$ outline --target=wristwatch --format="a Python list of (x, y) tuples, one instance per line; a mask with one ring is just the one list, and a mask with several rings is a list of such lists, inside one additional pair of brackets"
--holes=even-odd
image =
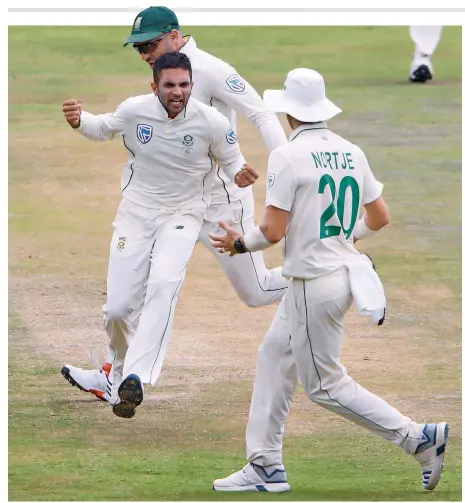
[(246, 253), (246, 250), (241, 240), (241, 236), (237, 238), (234, 243), (234, 248), (237, 253), (240, 254)]

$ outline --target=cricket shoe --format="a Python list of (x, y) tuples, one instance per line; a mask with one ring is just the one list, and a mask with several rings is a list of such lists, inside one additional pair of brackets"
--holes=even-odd
[(422, 433), (422, 438), (414, 455), (416, 459), (420, 464), (422, 472), (422, 485), (424, 489), (433, 490), (439, 482), (443, 468), (445, 452), (448, 434), (448, 425), (445, 421), (437, 424), (425, 424)]
[(427, 80), (431, 80), (433, 76), (433, 70), (430, 58), (430, 56), (425, 54), (418, 54), (420, 55), (415, 55), (411, 65), (409, 78), (411, 82), (421, 83), (425, 83)]
[(92, 394), (101, 400), (108, 401), (111, 384), (109, 381), (109, 376), (112, 365), (105, 362), (100, 370), (96, 369), (88, 370), (83, 369), (70, 365), (66, 365), (61, 369), (61, 373), (66, 380), (73, 386), (77, 387), (81, 390)]
[(143, 385), (139, 377), (134, 374), (130, 374), (122, 381), (118, 388), (118, 398), (116, 402), (113, 406), (113, 413), (119, 417), (126, 418), (132, 418), (135, 414), (135, 409), (143, 402)]
[(287, 475), (283, 465), (275, 465), (271, 467), (263, 467), (254, 463), (250, 462), (241, 470), (223, 479), (218, 479), (213, 482), (212, 488), (217, 491), (240, 492), (282, 492), (289, 491), (290, 487), (287, 481)]

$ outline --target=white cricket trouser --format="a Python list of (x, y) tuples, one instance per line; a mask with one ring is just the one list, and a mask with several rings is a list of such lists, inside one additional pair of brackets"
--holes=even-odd
[(247, 253), (231, 257), (227, 254), (220, 254), (212, 247), (208, 235), (209, 231), (215, 234), (224, 234), (224, 230), (218, 225), (218, 220), (223, 220), (237, 231), (243, 234), (251, 230), (254, 226), (254, 201), (252, 191), (240, 200), (229, 203), (209, 206), (198, 240), (208, 248), (219, 262), (240, 299), (250, 307), (258, 307), (267, 305), (280, 301), (286, 292), (289, 281), (282, 276), (282, 268), (280, 267), (270, 270), (266, 268), (262, 252)]
[(282, 464), (282, 451), (284, 431), (284, 424), (289, 412), (293, 394), (298, 383), (298, 374), (290, 343), (290, 332), (286, 317), (286, 302), (288, 294), (286, 294), (280, 304), (270, 327), (258, 350), (256, 362), (256, 369), (246, 434), (247, 459), (265, 465)]
[(409, 31), (411, 38), (415, 45), (415, 54), (419, 55), (424, 54), (432, 56), (440, 40), (442, 31), (442, 26), (410, 26)]
[(149, 209), (135, 204), (123, 198), (119, 206), (116, 217), (113, 223), (114, 231), (110, 247), (110, 254), (107, 283), (107, 302), (103, 307), (105, 328), (110, 339), (109, 361), (113, 364), (113, 371), (124, 378), (131, 373), (137, 374), (144, 383), (155, 383), (159, 376), (170, 339), (174, 313), (179, 291), (185, 276), (187, 264), (191, 256), (201, 228), (205, 210), (165, 211)]
[[(210, 250), (220, 264), (239, 297), (245, 304), (251, 307), (258, 307), (281, 301), (288, 287), (289, 281), (282, 276), (282, 268), (278, 267), (271, 270), (266, 269), (262, 252), (248, 253), (231, 257), (226, 254), (220, 254), (211, 245), (208, 233), (224, 234), (224, 230), (219, 227), (218, 221), (223, 220), (239, 232), (244, 233), (252, 229), (254, 225), (254, 200), (251, 190), (243, 199), (234, 202), (208, 206), (206, 218), (203, 223), (198, 240)], [(143, 302), (141, 301), (139, 306), (132, 305), (128, 318), (125, 323), (120, 325), (120, 331), (124, 332), (124, 338), (131, 340), (139, 324)], [(119, 379), (122, 371), (122, 362), (116, 356), (111, 342), (106, 361), (114, 364), (112, 368), (111, 381), (115, 378), (115, 372)], [(106, 304), (103, 308), (104, 314), (106, 310)], [(172, 323), (172, 316), (169, 322)], [(127, 347), (126, 343), (123, 347)]]
[(414, 453), (421, 437), (421, 426), (402, 414), (383, 400), (356, 383), (347, 373), (340, 361), (343, 341), (343, 318), (352, 302), (347, 269), (340, 269), (334, 273), (312, 280), (293, 280), (280, 307), (285, 306), (287, 321), (279, 309), (259, 350), (255, 380), (247, 430), (247, 456), (249, 460), (268, 465), (282, 463), (282, 446), (283, 426), (296, 384), (295, 364), (307, 395), (313, 402), (346, 418), (393, 442), (409, 454)]

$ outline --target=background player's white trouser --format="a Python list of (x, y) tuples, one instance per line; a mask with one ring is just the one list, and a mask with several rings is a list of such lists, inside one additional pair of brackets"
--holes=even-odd
[(424, 54), (432, 56), (440, 40), (442, 31), (442, 26), (410, 26), (409, 30), (411, 38), (415, 45), (415, 55), (418, 57)]
[(282, 464), (282, 447), (283, 425), (288, 412), (293, 390), (296, 384), (295, 363), (306, 393), (312, 401), (366, 428), (392, 442), (411, 454), (416, 450), (421, 436), (421, 427), (380, 398), (363, 388), (350, 377), (340, 361), (343, 339), (343, 317), (352, 302), (347, 270), (342, 269), (334, 273), (312, 280), (293, 280), (260, 349), (257, 359), (257, 367), (246, 435), (248, 460), (265, 465)]
[(105, 328), (110, 339), (110, 361), (113, 365), (114, 374), (120, 375), (124, 378), (131, 373), (137, 374), (144, 383), (155, 383), (159, 376), (171, 335), (174, 312), (180, 288), (184, 279), (187, 264), (192, 254), (203, 220), (205, 209), (172, 212), (155, 210), (137, 205), (123, 198), (120, 204), (113, 226), (114, 232), (110, 247), (110, 254), (107, 283), (107, 303), (103, 306)]
[(278, 267), (271, 270), (266, 268), (262, 252), (248, 253), (231, 257), (227, 254), (220, 254), (211, 246), (208, 233), (224, 234), (224, 230), (218, 225), (218, 221), (222, 220), (229, 224), (237, 231), (243, 234), (251, 230), (254, 226), (254, 202), (253, 195), (250, 190), (247, 195), (242, 199), (228, 204), (212, 205), (207, 209), (207, 214), (199, 236), (199, 241), (203, 244), (214, 254), (241, 300), (250, 307), (256, 307), (268, 305), (281, 300), (284, 295), (289, 283), (282, 275), (282, 268)]

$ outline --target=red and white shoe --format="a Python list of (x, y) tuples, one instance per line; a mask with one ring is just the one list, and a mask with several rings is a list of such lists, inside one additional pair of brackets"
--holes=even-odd
[(110, 363), (104, 363), (100, 370), (96, 369), (89, 370), (83, 369), (70, 365), (66, 365), (61, 369), (61, 373), (66, 380), (73, 386), (77, 387), (81, 390), (92, 394), (100, 400), (110, 402), (111, 390), (111, 384), (109, 380), (109, 376), (112, 366)]

